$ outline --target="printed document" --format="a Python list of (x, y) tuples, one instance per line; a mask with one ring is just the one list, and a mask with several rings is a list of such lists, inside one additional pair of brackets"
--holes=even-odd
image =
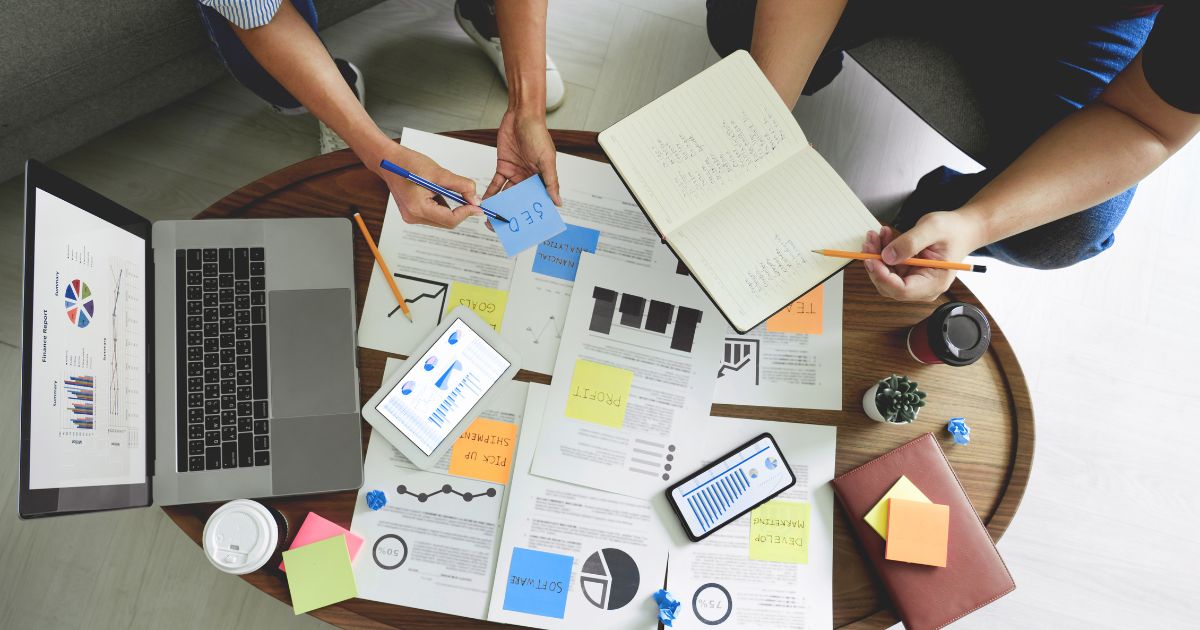
[[(377, 433), (372, 432), (364, 465), (364, 482), (356, 500), (351, 529), (365, 541), (353, 565), (360, 598), (480, 619), (486, 617), (503, 514), (511, 457), (487, 459), (487, 453), (512, 446), (499, 443), (500, 438), (482, 439), (478, 436), (507, 435), (500, 425), (518, 427), (524, 409), (527, 384), (515, 381), (505, 384), (477, 419), (431, 472), (419, 470)], [(388, 503), (377, 512), (367, 508), (365, 497), (370, 490), (383, 490)], [(477, 436), (471, 433), (482, 419), (492, 423)], [(389, 358), (384, 378), (402, 362)]]
[(676, 518), (668, 529), (673, 543), (669, 561), (667, 589), (681, 602), (674, 629), (701, 629), (716, 625), (725, 628), (832, 628), (833, 495), (830, 483), (835, 471), (836, 427), (715, 417), (691, 425), (689, 433), (696, 438), (687, 453), (684, 476), (725, 455), (733, 447), (766, 432), (773, 435), (796, 478), (796, 485), (696, 544), (687, 540)]
[(746, 334), (740, 334), (728, 327), (719, 364), (715, 403), (797, 408), (840, 410), (842, 401), (842, 336), (843, 274), (839, 273)]
[(573, 290), (532, 472), (537, 475), (645, 499), (660, 492), (679, 476), (673, 461), (678, 457), (685, 426), (692, 419), (709, 416), (726, 325), (708, 299), (690, 277), (658, 268), (651, 270), (610, 258), (583, 254)]
[(647, 501), (535, 476), (529, 474), (548, 392), (547, 386), (531, 383), (512, 483), (515, 490), (508, 502), (489, 609), (488, 620), (544, 628), (656, 629), (658, 624), (652, 593), (662, 587), (669, 543), (662, 519)]

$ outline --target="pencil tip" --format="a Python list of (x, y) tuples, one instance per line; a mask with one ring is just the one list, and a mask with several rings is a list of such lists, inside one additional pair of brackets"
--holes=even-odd
[(818, 254), (822, 253), (821, 250), (817, 250), (813, 249), (815, 250), (809, 250), (813, 253), (818, 253)]
[(406, 312), (403, 314), (408, 318), (410, 322), (415, 323), (411, 314), (412, 313)]

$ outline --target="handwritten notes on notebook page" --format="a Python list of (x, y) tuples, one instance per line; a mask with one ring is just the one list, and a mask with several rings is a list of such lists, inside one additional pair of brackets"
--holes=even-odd
[(746, 52), (731, 55), (600, 134), (600, 142), (640, 204), (737, 331), (747, 331), (843, 267), (844, 261), (817, 256), (810, 250), (825, 248), (859, 249), (865, 232), (881, 226), (816, 150), (810, 147), (792, 115)]

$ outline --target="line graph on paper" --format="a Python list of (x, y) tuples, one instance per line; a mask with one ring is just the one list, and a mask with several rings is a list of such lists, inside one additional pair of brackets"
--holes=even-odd
[[(442, 317), (446, 310), (446, 302), (448, 298), (448, 283), (429, 279), (397, 273), (393, 273), (397, 286), (405, 297), (405, 302), (409, 305), (415, 321), (418, 317), (423, 321), (435, 320), (440, 325)], [(401, 313), (399, 305), (395, 305), (388, 313), (388, 318)], [(401, 315), (398, 319), (408, 321)]]
[[(549, 315), (540, 327), (534, 326), (526, 327), (525, 331), (529, 334), (534, 344), (540, 344), (543, 339), (549, 340), (551, 338), (555, 340), (561, 340), (563, 330), (561, 324), (554, 315)], [(547, 338), (547, 332), (553, 336)]]

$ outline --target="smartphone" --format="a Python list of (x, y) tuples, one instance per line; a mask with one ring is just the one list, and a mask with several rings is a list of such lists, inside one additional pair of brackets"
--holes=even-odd
[(795, 484), (795, 477), (772, 435), (763, 433), (670, 487), (667, 491), (668, 500), (690, 540), (698, 542), (732, 521), (781, 493)]

